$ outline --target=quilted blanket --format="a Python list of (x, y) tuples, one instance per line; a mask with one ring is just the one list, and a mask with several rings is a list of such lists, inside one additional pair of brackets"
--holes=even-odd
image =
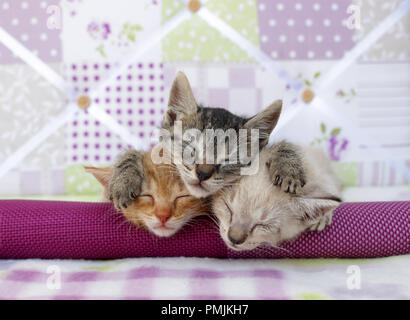
[(0, 299), (7, 299), (410, 299), (410, 255), (370, 259), (338, 259), (228, 260), (189, 258), (146, 258), (99, 261), (75, 260), (0, 260)]

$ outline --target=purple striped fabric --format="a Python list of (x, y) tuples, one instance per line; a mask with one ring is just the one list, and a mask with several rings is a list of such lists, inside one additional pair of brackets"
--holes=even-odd
[[(281, 271), (272, 269), (216, 270), (205, 268), (185, 267), (181, 269), (162, 267), (131, 267), (125, 263), (125, 271), (112, 270), (86, 271), (77, 271), (81, 269), (81, 265), (70, 266), (71, 271), (64, 271), (64, 262), (53, 261), (61, 271), (59, 278), (60, 288), (54, 289), (46, 286), (51, 275), (46, 272), (46, 262), (33, 262), (24, 268), (31, 268), (31, 270), (24, 270), (17, 267), (10, 267), (0, 283), (0, 299), (103, 299), (150, 299), (170, 297), (178, 299), (229, 299), (233, 298), (256, 299), (290, 299), (285, 294), (283, 288), (284, 275)], [(242, 285), (240, 292), (231, 292), (228, 287), (235, 286), (236, 281), (240, 281)], [(118, 262), (112, 261), (116, 265), (115, 269), (119, 269)], [(168, 286), (170, 282), (174, 283), (177, 287)]]
[[(282, 275), (280, 271), (269, 269), (245, 270), (238, 270), (220, 271), (208, 269), (192, 269), (188, 274), (186, 269), (177, 269), (157, 267), (139, 267), (124, 271), (107, 272), (95, 271), (82, 271), (62, 273), (61, 278), (62, 282), (67, 283), (91, 282), (100, 281), (113, 281), (121, 279), (134, 280), (139, 279), (158, 278), (193, 279), (197, 278), (208, 279), (220, 279), (228, 277), (233, 278), (244, 278), (248, 277), (257, 278), (270, 278), (281, 279)], [(3, 280), (7, 281), (41, 283), (45, 283), (50, 274), (45, 272), (25, 270), (12, 270)]]
[[(0, 258), (18, 259), (23, 258), (41, 258), (111, 259), (133, 257), (175, 257), (179, 256), (194, 257), (239, 258), (308, 258), (321, 257), (364, 258), (406, 254), (410, 253), (410, 202), (388, 202), (344, 203), (335, 212), (332, 225), (321, 232), (307, 232), (296, 240), (282, 244), (280, 249), (266, 248), (240, 252), (229, 250), (219, 236), (214, 223), (206, 218), (192, 226), (187, 226), (171, 238), (157, 238), (145, 230), (137, 230), (124, 223), (123, 218), (119, 219), (112, 205), (107, 203), (96, 203), (8, 200), (2, 200), (0, 204)], [(147, 274), (155, 270), (145, 270), (141, 277), (146, 278)], [(138, 277), (140, 270), (131, 276)]]

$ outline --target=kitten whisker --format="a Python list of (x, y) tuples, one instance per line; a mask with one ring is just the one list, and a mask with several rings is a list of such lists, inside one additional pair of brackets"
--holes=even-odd
[[(209, 216), (211, 221), (215, 224), (219, 231), (219, 229), (220, 225), (220, 224), (219, 220), (215, 217)], [(219, 232), (218, 230), (218, 234)]]
[(292, 253), (291, 251), (282, 247), (271, 245), (263, 245), (261, 246), (256, 248), (256, 249), (263, 250), (268, 253), (274, 253), (275, 250), (273, 249), (278, 249), (286, 252), (287, 253)]

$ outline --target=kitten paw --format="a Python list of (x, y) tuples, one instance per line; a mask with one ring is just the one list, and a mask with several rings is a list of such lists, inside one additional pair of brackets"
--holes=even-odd
[(320, 232), (321, 231), (327, 226), (331, 224), (333, 215), (333, 210), (329, 210), (329, 211), (319, 217), (318, 216), (318, 221), (311, 225), (310, 226), (308, 229), (311, 231), (316, 231)]
[(299, 170), (301, 172), (296, 172), (297, 170), (293, 170), (293, 173), (283, 169), (278, 170), (272, 163), (268, 164), (270, 175), (274, 185), (278, 186), (283, 192), (295, 194), (300, 194), (302, 189), (305, 184), (304, 176), (302, 170)]
[(116, 162), (113, 167), (113, 174), (108, 187), (108, 192), (109, 200), (113, 202), (116, 209), (120, 211), (127, 208), (136, 198), (141, 192), (144, 174), (143, 161), (143, 153), (132, 149), (125, 151)]
[(276, 174), (274, 184), (280, 187), (283, 192), (295, 194), (300, 194), (302, 188), (304, 184), (303, 180), (284, 176), (285, 175)]
[(136, 175), (133, 179), (117, 179), (111, 182), (109, 186), (109, 193), (110, 201), (112, 201), (115, 207), (119, 212), (127, 208), (130, 204), (134, 202), (134, 201), (141, 192), (142, 178)]
[(280, 188), (284, 192), (295, 194), (300, 194), (302, 189), (305, 184), (305, 176), (303, 162), (298, 146), (283, 141), (274, 145), (270, 148), (271, 156), (267, 163), (269, 173), (272, 183)]

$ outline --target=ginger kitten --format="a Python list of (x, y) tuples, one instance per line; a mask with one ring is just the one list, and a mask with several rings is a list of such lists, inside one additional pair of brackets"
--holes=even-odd
[[(140, 192), (129, 205), (121, 210), (125, 217), (137, 227), (144, 227), (156, 235), (162, 237), (168, 237), (173, 235), (194, 217), (210, 213), (210, 204), (208, 199), (197, 199), (190, 195), (172, 165), (157, 165), (152, 162), (150, 152), (143, 153), (139, 152), (138, 156), (134, 160), (138, 162), (142, 169), (142, 174), (138, 177), (142, 181)], [(104, 196), (105, 200), (109, 201), (109, 186), (112, 175), (113, 168), (103, 168), (85, 167), (86, 171), (93, 174), (104, 187)], [(125, 180), (121, 187), (125, 188), (131, 182), (132, 176), (130, 177), (124, 177)], [(127, 192), (125, 189), (121, 192)]]
[(220, 231), (221, 236), (227, 245), (234, 250), (248, 250), (253, 249), (263, 244), (274, 246), (283, 241), (297, 237), (307, 229), (321, 231), (331, 223), (333, 211), (341, 202), (341, 193), (342, 185), (330, 166), (330, 162), (321, 150), (310, 148), (300, 149), (299, 153), (302, 158), (303, 169), (306, 175), (306, 185), (296, 194), (283, 192), (283, 188), (271, 180), (269, 172), (270, 168), (269, 164), (271, 160), (276, 158), (277, 149), (275, 145), (261, 151), (259, 171), (256, 175), (243, 177), (238, 184), (223, 190), (215, 196), (213, 206), (214, 211), (219, 221)]

